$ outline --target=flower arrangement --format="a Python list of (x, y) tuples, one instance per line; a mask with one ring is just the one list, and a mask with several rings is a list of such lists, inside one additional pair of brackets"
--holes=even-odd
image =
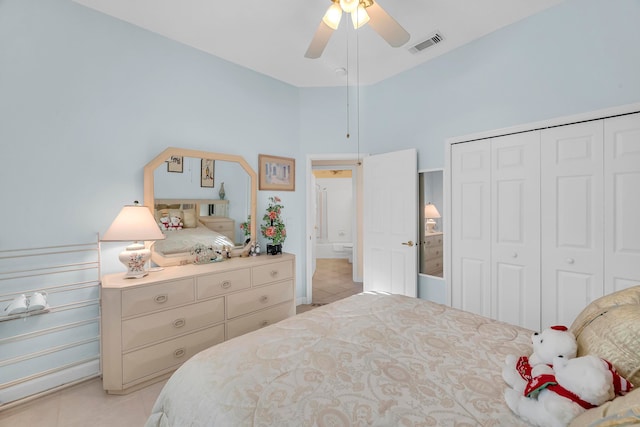
[(263, 217), (264, 224), (261, 225), (261, 232), (263, 236), (272, 241), (274, 245), (280, 245), (286, 240), (286, 230), (285, 225), (280, 216), (283, 206), (280, 204), (281, 200), (278, 196), (273, 196), (269, 198), (269, 204)]
[(241, 223), (239, 227), (243, 231), (245, 239), (249, 239), (251, 234), (251, 215), (248, 215), (247, 219), (245, 222)]

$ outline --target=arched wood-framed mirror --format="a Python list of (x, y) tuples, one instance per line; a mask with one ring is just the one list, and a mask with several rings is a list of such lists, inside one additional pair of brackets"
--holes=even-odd
[[(163, 151), (148, 163), (144, 168), (144, 203), (153, 213), (156, 202), (158, 191), (156, 187), (156, 174), (160, 166), (168, 169), (167, 163), (173, 158), (190, 159), (194, 159), (199, 162), (202, 159), (217, 161), (228, 162), (232, 164), (237, 164), (248, 176), (250, 184), (250, 193), (247, 198), (249, 202), (248, 210), (251, 217), (251, 229), (250, 239), (254, 242), (256, 238), (257, 186), (257, 174), (254, 170), (246, 161), (243, 157), (236, 155), (173, 147), (169, 147)], [(200, 167), (198, 166), (197, 176), (200, 181)], [(238, 195), (229, 195), (231, 200)], [(215, 188), (217, 195), (220, 189)], [(198, 186), (202, 185), (199, 181)], [(237, 218), (244, 220), (245, 218)], [(226, 184), (228, 188), (229, 183)]]

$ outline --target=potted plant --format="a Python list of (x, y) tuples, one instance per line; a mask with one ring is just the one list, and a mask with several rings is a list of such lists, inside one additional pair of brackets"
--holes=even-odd
[(273, 196), (269, 198), (269, 204), (263, 217), (264, 222), (261, 226), (261, 232), (264, 237), (271, 240), (272, 244), (267, 244), (267, 254), (274, 255), (282, 253), (282, 245), (286, 238), (286, 230), (285, 225), (281, 218), (281, 211), (284, 207), (280, 204), (281, 200), (278, 196)]

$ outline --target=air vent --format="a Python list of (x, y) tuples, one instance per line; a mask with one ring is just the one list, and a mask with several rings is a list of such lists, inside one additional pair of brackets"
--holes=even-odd
[(444, 39), (441, 33), (436, 32), (427, 39), (409, 48), (409, 51), (415, 54), (420, 52), (440, 42)]

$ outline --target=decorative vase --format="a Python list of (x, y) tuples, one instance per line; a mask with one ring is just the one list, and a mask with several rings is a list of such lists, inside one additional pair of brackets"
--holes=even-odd
[(220, 188), (219, 191), (219, 198), (222, 200), (224, 200), (226, 194), (225, 191), (224, 186), (224, 182), (221, 182)]
[(271, 245), (273, 244), (267, 244), (267, 254), (272, 255), (282, 254), (282, 244), (277, 244)]

